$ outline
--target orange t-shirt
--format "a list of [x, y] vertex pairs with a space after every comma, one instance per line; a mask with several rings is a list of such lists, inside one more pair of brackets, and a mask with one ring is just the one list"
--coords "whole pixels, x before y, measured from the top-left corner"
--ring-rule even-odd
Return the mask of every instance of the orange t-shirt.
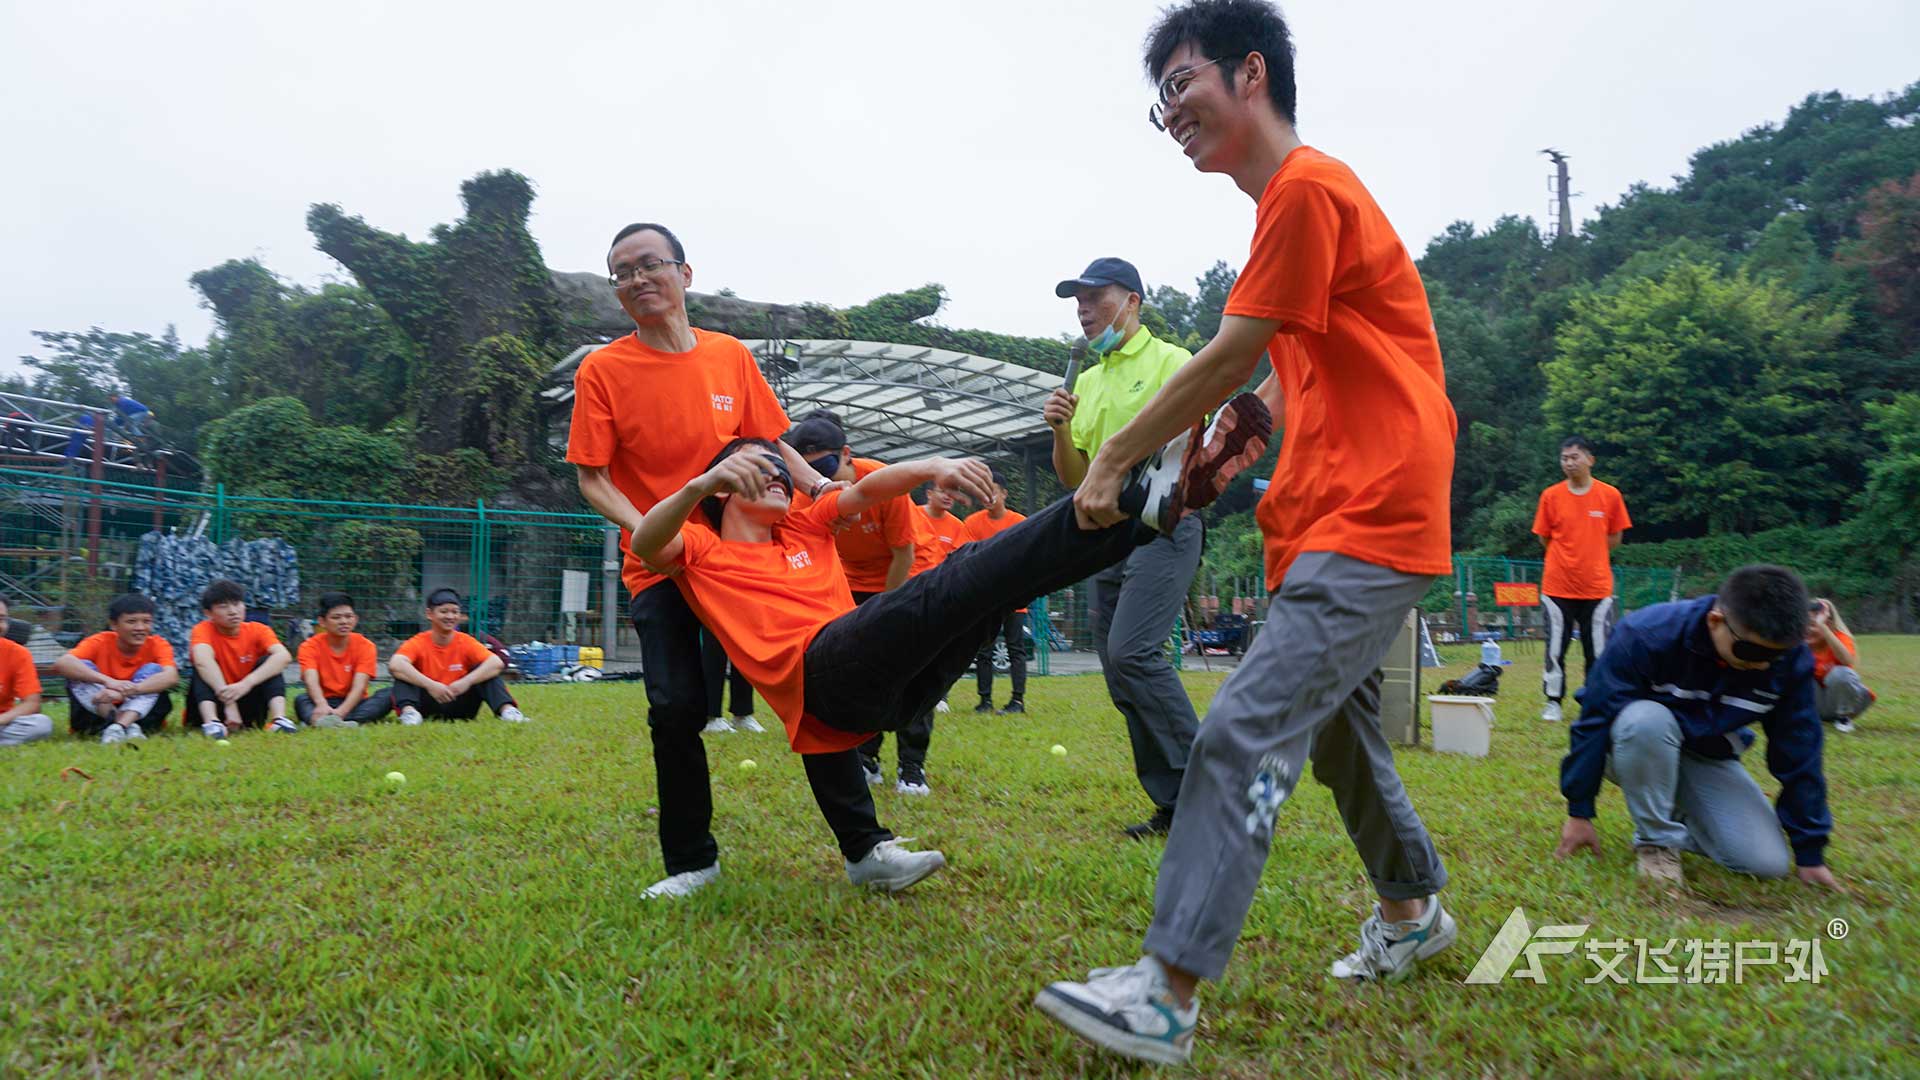
[[[1811, 646], [1816, 681], [1823, 685], [1830, 672], [1836, 667], [1841, 666], [1833, 652], [1823, 640]], [[1854, 638], [1849, 634], [1835, 629], [1834, 633], [1857, 658], [1858, 650]]]
[[[986, 540], [1025, 520], [1025, 515], [1008, 509], [999, 520], [995, 520], [987, 510], [980, 510], [968, 516], [962, 524], [962, 544]], [[1026, 613], [1029, 609], [1025, 607], [1017, 608], [1015, 613]]]
[[131, 657], [121, 652], [116, 634], [111, 631], [102, 631], [86, 637], [72, 649], [70, 654], [77, 659], [91, 662], [97, 670], [108, 677], [125, 681], [130, 680], [139, 668], [150, 663], [166, 666], [176, 666], [175, 655], [170, 643], [156, 634], [151, 634]]
[[276, 634], [266, 624], [244, 620], [233, 637], [219, 632], [210, 620], [201, 620], [190, 633], [190, 647], [205, 644], [212, 647], [216, 661], [226, 682], [230, 684], [250, 674], [266, 657], [272, 647], [281, 644]]
[[396, 650], [395, 656], [405, 656], [421, 674], [432, 680], [445, 684], [465, 677], [494, 654], [470, 634], [456, 631], [446, 647], [435, 645], [431, 631], [423, 631], [410, 638]]
[[0, 637], [0, 708], [10, 708], [20, 700], [43, 692], [31, 651], [8, 638]]
[[[885, 590], [895, 547], [913, 545], [915, 541], [912, 515], [920, 513], [907, 495], [902, 494], [852, 516], [836, 535], [838, 553], [849, 587], [856, 592], [877, 593]], [[851, 464], [857, 481], [884, 467], [883, 463], [868, 459], [854, 459]]]
[[909, 518], [914, 539], [915, 557], [908, 576], [916, 576], [940, 564], [946, 557], [948, 550], [937, 535], [934, 526], [925, 513], [917, 510]]
[[[630, 334], [586, 356], [574, 376], [575, 395], [566, 461], [578, 465], [608, 468], [611, 481], [643, 514], [704, 471], [723, 447], [737, 437], [777, 439], [789, 428], [788, 420], [748, 350], [731, 336], [694, 329], [695, 348], [686, 353], [665, 353], [647, 347]], [[634, 595], [662, 580], [629, 551], [624, 529], [620, 540], [625, 556], [622, 579]]]
[[1542, 491], [1531, 532], [1548, 540], [1541, 590], [1547, 596], [1568, 599], [1600, 599], [1612, 596], [1615, 589], [1607, 537], [1632, 527], [1625, 504], [1617, 488], [1595, 479], [1585, 495], [1575, 495], [1566, 482], [1557, 483]]
[[1285, 398], [1284, 436], [1273, 479], [1255, 514], [1264, 534], [1268, 590], [1276, 590], [1295, 557], [1306, 552], [1332, 552], [1409, 574], [1436, 575], [1451, 571], [1450, 498], [1457, 420], [1446, 394], [1443, 364], [1423, 284], [1405, 247], [1366, 189], [1343, 163], [1304, 145], [1289, 154], [1260, 197], [1249, 259], [1229, 295], [1224, 314], [1280, 321], [1268, 351]]
[[923, 512], [934, 537], [941, 548], [944, 555], [949, 554], [967, 541], [963, 520], [949, 512], [937, 518], [932, 516], [930, 512]]
[[791, 747], [802, 754], [838, 752], [864, 743], [871, 735], [839, 731], [804, 713], [804, 658], [807, 647], [824, 625], [855, 607], [833, 534], [841, 490], [834, 490], [802, 510], [793, 510], [774, 528], [772, 543], [758, 544], [724, 540], [702, 521], [689, 520], [680, 531], [684, 546], [678, 583], [700, 621], [718, 638], [732, 662], [786, 726]]
[[321, 632], [313, 635], [301, 644], [297, 656], [302, 671], [318, 671], [323, 696], [330, 699], [344, 697], [350, 692], [355, 675], [366, 674], [370, 681], [377, 675], [377, 651], [372, 641], [359, 633], [350, 633], [344, 654], [334, 654], [328, 634]]

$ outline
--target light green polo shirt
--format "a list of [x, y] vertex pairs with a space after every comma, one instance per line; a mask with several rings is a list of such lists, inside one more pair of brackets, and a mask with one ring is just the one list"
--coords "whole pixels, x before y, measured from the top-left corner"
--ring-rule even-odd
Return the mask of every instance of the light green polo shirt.
[[1126, 342], [1079, 375], [1074, 392], [1080, 398], [1069, 430], [1073, 445], [1092, 458], [1106, 441], [1133, 418], [1177, 369], [1191, 359], [1191, 352], [1158, 339], [1143, 326]]

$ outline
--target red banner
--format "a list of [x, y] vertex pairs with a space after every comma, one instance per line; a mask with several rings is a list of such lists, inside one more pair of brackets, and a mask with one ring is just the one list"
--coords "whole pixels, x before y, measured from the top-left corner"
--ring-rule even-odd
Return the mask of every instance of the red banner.
[[1494, 605], [1504, 607], [1539, 606], [1540, 602], [1539, 586], [1535, 583], [1513, 582], [1499, 582], [1494, 584]]

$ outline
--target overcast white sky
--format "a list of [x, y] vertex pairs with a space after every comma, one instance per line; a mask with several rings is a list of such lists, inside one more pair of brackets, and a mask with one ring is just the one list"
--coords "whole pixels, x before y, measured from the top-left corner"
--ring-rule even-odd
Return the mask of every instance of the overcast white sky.
[[[344, 277], [303, 229], [307, 205], [324, 200], [416, 238], [458, 214], [457, 185], [478, 171], [510, 166], [538, 185], [533, 230], [554, 269], [598, 270], [611, 233], [632, 219], [667, 222], [687, 243], [699, 290], [730, 287], [749, 299], [846, 305], [935, 280], [950, 290], [945, 324], [1050, 336], [1072, 328], [1071, 309], [1050, 287], [1104, 253], [1132, 258], [1149, 283], [1183, 286], [1216, 260], [1244, 257], [1253, 207], [1223, 176], [1200, 176], [1144, 118], [1150, 95], [1138, 58], [1156, 0], [751, 2], [747, 0], [293, 4], [192, 0], [162, 3], [16, 2], [0, 5], [0, 206], [0, 369], [35, 347], [31, 329], [178, 330], [199, 343], [212, 324], [186, 279], [196, 270], [249, 254], [294, 282]], [[1638, 180], [1668, 183], [1694, 149], [1779, 117], [1812, 90], [1878, 95], [1920, 78], [1920, 4], [1913, 0], [1543, 3], [1296, 1], [1282, 5], [1296, 32], [1302, 137], [1354, 166], [1417, 256], [1447, 223], [1517, 213], [1544, 219], [1549, 144], [1571, 154], [1579, 217]]]

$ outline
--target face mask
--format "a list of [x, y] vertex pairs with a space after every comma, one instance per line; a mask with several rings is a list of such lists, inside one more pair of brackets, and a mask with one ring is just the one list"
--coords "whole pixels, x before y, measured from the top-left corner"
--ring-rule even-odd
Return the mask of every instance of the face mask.
[[1095, 356], [1103, 356], [1122, 344], [1124, 339], [1119, 327], [1124, 320], [1125, 310], [1124, 304], [1121, 312], [1113, 323], [1111, 323], [1095, 337], [1089, 339], [1088, 347]]

